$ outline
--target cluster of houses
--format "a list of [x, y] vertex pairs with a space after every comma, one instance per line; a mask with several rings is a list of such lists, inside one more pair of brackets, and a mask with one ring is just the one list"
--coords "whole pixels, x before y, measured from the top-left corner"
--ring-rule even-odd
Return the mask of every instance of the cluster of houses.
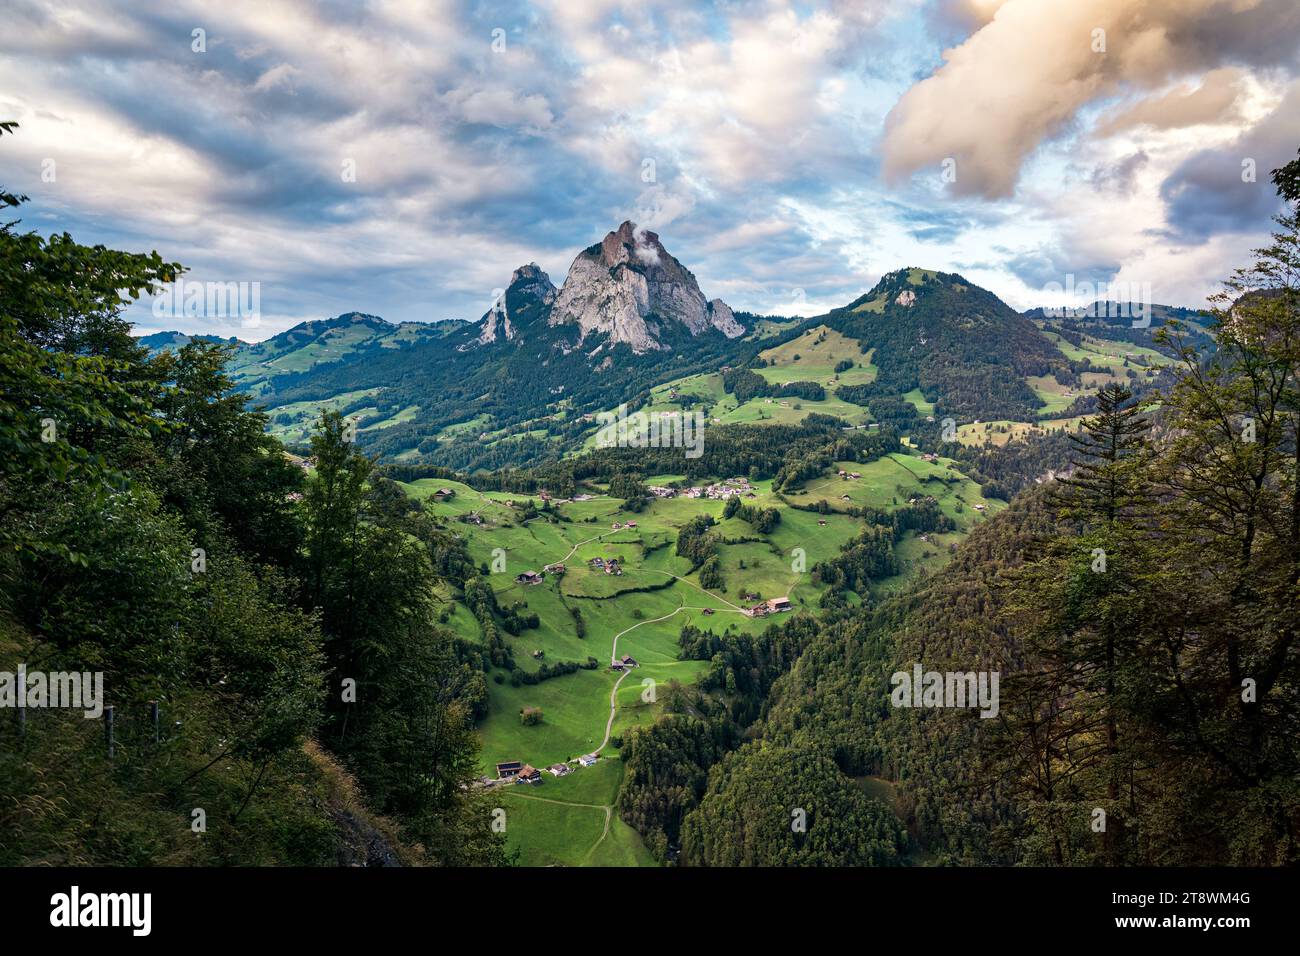
[[928, 462], [933, 462], [937, 461], [939, 456], [933, 453], [928, 453], [928, 452], [921, 455], [922, 460]]
[[[483, 777], [479, 779], [479, 784], [485, 787], [491, 787], [506, 783], [538, 785], [543, 782], [542, 771], [523, 761], [505, 761], [496, 765], [497, 778]], [[545, 768], [546, 772], [557, 778], [565, 776], [575, 770], [571, 763], [562, 762], [553, 764]], [[599, 758], [597, 754], [587, 754], [578, 758], [576, 762], [582, 767], [589, 767], [595, 765]]]
[[572, 498], [556, 497], [547, 489], [541, 489], [538, 493], [538, 497], [543, 503], [564, 504], [574, 501], [578, 501], [589, 500], [591, 496], [587, 495], [579, 495]]
[[612, 558], [607, 560], [600, 557], [595, 557], [589, 562], [591, 567], [596, 570], [603, 570], [606, 574], [618, 576], [622, 574], [622, 570], [617, 559]]
[[615, 659], [611, 661], [611, 670], [619, 672], [639, 666], [637, 661], [629, 655], [625, 655], [620, 659]]
[[777, 597], [754, 605], [746, 610], [746, 614], [751, 617], [764, 617], [773, 613], [787, 612], [792, 610], [792, 604], [787, 597]]
[[728, 479], [723, 482], [701, 487], [697, 486], [687, 487], [679, 490], [671, 487], [650, 485], [647, 489], [652, 496], [659, 498], [674, 498], [680, 495], [688, 498], [722, 500], [739, 495], [751, 498], [757, 497], [756, 493], [747, 478], [742, 477]]
[[566, 565], [562, 563], [554, 563], [545, 566], [541, 572], [533, 571], [525, 571], [515, 576], [515, 582], [524, 585], [536, 585], [543, 582], [547, 573], [561, 577], [566, 571]]
[[838, 470], [838, 476], [843, 480], [855, 480], [861, 478], [861, 474], [857, 472], [848, 472], [844, 470]]
[[571, 498], [557, 497], [547, 489], [540, 489], [538, 492], [538, 498], [543, 502], [550, 502], [554, 504], [564, 504], [572, 502], [581, 502], [590, 500], [594, 497], [589, 494], [576, 494]]
[[[541, 771], [526, 763], [518, 761], [509, 761], [496, 764], [497, 782], [508, 781], [519, 784], [537, 785], [542, 782]], [[553, 773], [553, 768], [549, 768]]]
[[[497, 781], [506, 781], [530, 783], [540, 782], [540, 773], [530, 765], [520, 761], [507, 761], [496, 764]], [[482, 782], [488, 783], [488, 779]]]
[[691, 498], [703, 498], [717, 500], [725, 500], [732, 497], [741, 496], [752, 498], [758, 497], [746, 478], [731, 478], [721, 483], [708, 485], [707, 487], [692, 487], [685, 490], [684, 494]]
[[625, 523], [615, 522], [611, 523], [611, 530], [634, 529], [638, 527], [637, 522], [633, 521], [629, 521]]

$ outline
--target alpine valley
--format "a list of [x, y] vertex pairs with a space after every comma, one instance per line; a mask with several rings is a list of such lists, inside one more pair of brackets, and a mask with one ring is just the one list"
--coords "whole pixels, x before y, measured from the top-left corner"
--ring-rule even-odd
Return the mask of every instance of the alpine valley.
[[[961, 275], [901, 267], [843, 306], [813, 317], [754, 316], [709, 297], [654, 233], [627, 221], [578, 254], [559, 288], [534, 264], [521, 265], [478, 321], [394, 324], [360, 311], [302, 324], [255, 345], [168, 332], [135, 339], [120, 314], [123, 292], [174, 281], [178, 264], [1, 229], [7, 272], [5, 448], [0, 677], [35, 659], [103, 672], [117, 717], [108, 739], [81, 717], [49, 712], [0, 731], [23, 739], [0, 752], [0, 821], [6, 821], [0, 862], [373, 865], [1094, 865], [1292, 862], [1295, 584], [1300, 555], [1295, 492], [1295, 298], [1274, 285], [1297, 221], [1280, 216], [1283, 233], [1214, 313], [1122, 301], [1020, 313]], [[605, 423], [644, 420], [700, 423], [691, 441], [608, 440]], [[1234, 568], [1234, 601], [1206, 577]], [[193, 840], [192, 808], [208, 812], [203, 841]]]
[[[1020, 526], [980, 533], [1023, 490], [1037, 515], [1036, 486], [1071, 468], [1071, 435], [1097, 408], [1099, 388], [1120, 385], [1138, 399], [1166, 384], [1175, 349], [1154, 334], [1174, 318], [1192, 346], [1212, 346], [1207, 315], [1157, 305], [1148, 328], [1128, 317], [1129, 303], [1101, 303], [1064, 315], [1022, 314], [959, 275], [903, 267], [845, 306], [809, 319], [739, 313], [707, 295], [655, 234], [627, 221], [576, 257], [559, 289], [535, 263], [518, 267], [492, 307], [478, 321], [394, 325], [359, 311], [298, 326], [261, 343], [233, 347], [227, 371], [312, 480], [319, 480], [323, 414], [352, 425], [360, 452], [378, 462], [370, 481], [393, 522], [427, 545], [438, 573], [436, 619], [451, 632], [474, 678], [464, 690], [482, 746], [475, 784], [507, 813], [506, 844], [523, 864], [644, 864], [682, 862], [767, 862], [770, 845], [734, 846], [708, 795], [728, 785], [707, 773], [714, 764], [729, 768], [771, 704], [773, 687], [800, 679], [797, 661], [847, 653], [824, 669], [864, 679], [885, 646], [869, 641], [851, 652], [833, 651], [875, 606], [891, 608], [954, 560], [965, 570], [977, 551]], [[925, 831], [911, 795], [880, 752], [846, 753], [840, 770], [818, 747], [746, 755], [746, 778], [778, 780], [776, 794], [742, 793], [760, 818], [797, 792], [818, 793], [840, 820], [800, 851], [806, 858], [876, 864], [925, 862], [960, 851], [949, 834]], [[605, 447], [597, 439], [603, 412], [698, 415], [705, 429], [699, 458], [678, 447]], [[176, 349], [186, 338], [167, 332], [141, 340], [154, 350]]]
[[[1067, 317], [1049, 318], [1041, 308], [1021, 316], [992, 294], [955, 275], [908, 267], [886, 275], [867, 294], [820, 317], [798, 318], [735, 313], [720, 299], [706, 300], [693, 274], [665, 249], [658, 235], [627, 221], [576, 256], [560, 288], [534, 263], [517, 268], [489, 310], [475, 322], [393, 323], [359, 311], [305, 323], [257, 344], [238, 343], [228, 367], [234, 379], [270, 417], [270, 432], [302, 451], [323, 408], [334, 410], [355, 421], [360, 448], [388, 463], [424, 463], [473, 473], [554, 462], [592, 444], [598, 413], [624, 406], [649, 412], [703, 410], [708, 424], [795, 423], [815, 414], [840, 416], [846, 424], [905, 423], [904, 433], [953, 417], [964, 444], [1003, 443], [1009, 435], [1063, 430], [1094, 406], [1095, 388], [1119, 380], [1141, 391], [1155, 384], [1162, 361], [1153, 336], [1168, 318], [1179, 318], [1203, 338], [1203, 328], [1191, 310], [1154, 306], [1155, 321], [1140, 329], [1116, 303], [1096, 303]], [[141, 338], [152, 351], [175, 347], [189, 337], [168, 331]]]
[[[894, 923], [972, 925], [997, 943], [1038, 936], [1026, 910], [1069, 927], [1263, 925], [1287, 898], [1279, 876], [1300, 864], [1300, 59], [1298, 0], [919, 0], [915, 3], [297, 2], [149, 4], [24, 0], [12, 22], [0, 143], [0, 791], [0, 868], [20, 867], [5, 932], [47, 925], [51, 894], [124, 897], [101, 869], [90, 892], [72, 868], [126, 868], [143, 904], [157, 890], [157, 935], [191, 930], [189, 879], [238, 943], [271, 924], [296, 940], [424, 925], [440, 905], [468, 927], [500, 923], [502, 878], [479, 868], [538, 867], [568, 903], [607, 877], [576, 868], [763, 868], [744, 898], [790, 900], [773, 867], [914, 868], [859, 876]], [[404, 892], [378, 874], [269, 878], [236, 868], [427, 867]], [[689, 875], [643, 874], [679, 892]]]

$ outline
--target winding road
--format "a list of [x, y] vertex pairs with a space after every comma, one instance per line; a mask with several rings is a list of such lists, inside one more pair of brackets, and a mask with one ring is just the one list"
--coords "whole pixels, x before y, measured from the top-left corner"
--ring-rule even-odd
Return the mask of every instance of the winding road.
[[534, 796], [512, 790], [509, 794], [517, 798], [571, 807], [599, 809], [604, 811], [604, 827], [601, 835], [587, 852], [587, 856], [591, 856], [609, 834], [612, 818], [613, 805], [601, 805], [557, 800], [549, 798]]
[[[610, 714], [608, 718], [602, 743], [591, 753], [598, 754], [607, 746], [611, 735], [612, 725], [617, 713], [617, 693], [621, 684], [632, 671], [624, 670], [612, 689], [610, 695]], [[618, 640], [625, 634], [638, 627], [666, 620], [685, 610], [704, 610], [704, 606], [691, 606], [683, 605], [660, 617], [641, 621], [617, 633], [613, 638], [611, 654], [611, 660], [616, 660]], [[740, 608], [731, 604], [734, 613], [746, 613]], [[706, 590], [696, 587], [706, 594], [716, 597]], [[680, 581], [685, 581], [680, 576], [670, 575]]]
[[610, 531], [599, 534], [591, 538], [586, 539], [575, 544], [568, 554], [567, 554], [558, 562], [552, 563], [564, 563], [575, 554], [579, 547], [592, 541], [598, 541], [607, 535], [615, 532]]
[[[517, 798], [567, 806], [604, 810], [605, 815], [603, 831], [600, 837], [587, 853], [588, 858], [601, 845], [610, 832], [613, 806], [564, 801], [531, 795], [520, 791], [518, 787], [512, 787], [508, 794]], [[624, 635], [641, 626], [665, 621], [684, 611], [694, 610], [699, 611], [705, 610], [706, 606], [681, 605], [667, 614], [651, 619], [639, 621], [614, 635], [611, 648], [611, 662], [617, 660], [618, 642]], [[613, 723], [617, 715], [617, 694], [622, 683], [633, 671], [625, 669], [615, 683], [609, 695], [609, 713], [602, 741], [591, 753], [598, 755], [609, 744]], [[654, 573], [664, 574], [728, 606], [714, 611], [746, 614], [745, 609], [720, 597], [679, 575], [656, 569], [640, 569]], [[608, 531], [576, 543], [567, 554], [556, 563], [565, 563], [585, 544], [601, 540], [614, 531]]]

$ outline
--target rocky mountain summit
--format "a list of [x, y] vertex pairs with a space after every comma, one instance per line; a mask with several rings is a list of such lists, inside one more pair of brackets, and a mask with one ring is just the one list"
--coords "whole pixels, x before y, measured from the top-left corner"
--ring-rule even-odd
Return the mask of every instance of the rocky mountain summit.
[[625, 343], [637, 354], [669, 348], [662, 339], [668, 323], [677, 323], [693, 336], [715, 329], [732, 339], [744, 336], [746, 329], [721, 299], [706, 300], [693, 274], [664, 248], [657, 235], [628, 221], [576, 256], [558, 293], [545, 272], [533, 262], [515, 271], [507, 288], [480, 321], [477, 337], [461, 349], [515, 339], [522, 324], [529, 324], [545, 313], [547, 326], [557, 330], [576, 326], [578, 345], [597, 333], [610, 345]]
[[745, 330], [722, 300], [706, 301], [692, 273], [666, 251], [656, 234], [627, 221], [597, 244], [576, 256], [547, 321], [552, 326], [571, 324], [578, 326], [581, 340], [593, 333], [606, 333], [611, 344], [623, 342], [639, 353], [663, 348], [651, 324], [653, 319], [682, 323], [693, 336], [715, 327], [730, 338], [740, 337]]
[[520, 327], [535, 318], [537, 314], [550, 307], [555, 298], [557, 291], [547, 274], [535, 263], [530, 263], [515, 270], [506, 288], [481, 319], [481, 331], [476, 344], [488, 344], [500, 339], [508, 341], [514, 339]]

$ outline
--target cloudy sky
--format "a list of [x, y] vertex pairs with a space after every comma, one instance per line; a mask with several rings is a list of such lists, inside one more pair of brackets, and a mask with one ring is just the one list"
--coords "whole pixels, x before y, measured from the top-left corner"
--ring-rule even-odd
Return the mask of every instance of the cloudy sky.
[[421, 0], [170, 0], [165, 4], [71, 0], [8, 0], [0, 41], [0, 117], [22, 126], [0, 142], [0, 184], [30, 195], [24, 225], [184, 262], [193, 282], [260, 282], [261, 323], [132, 313], [142, 331], [168, 327], [262, 338], [304, 320], [363, 310], [396, 321], [479, 317], [516, 266], [536, 260], [559, 285], [575, 253], [628, 217], [659, 232], [666, 247], [696, 274], [706, 295], [758, 313], [811, 314], [851, 300], [885, 272], [911, 265], [960, 272], [1020, 308], [1060, 301], [1047, 290], [1068, 281], [1151, 283], [1154, 301], [1196, 306], [1266, 233], [1277, 204], [1267, 174], [1300, 148], [1300, 4], [1294, 0], [817, 0], [798, 3], [666, 0], [543, 0], [522, 4]]

